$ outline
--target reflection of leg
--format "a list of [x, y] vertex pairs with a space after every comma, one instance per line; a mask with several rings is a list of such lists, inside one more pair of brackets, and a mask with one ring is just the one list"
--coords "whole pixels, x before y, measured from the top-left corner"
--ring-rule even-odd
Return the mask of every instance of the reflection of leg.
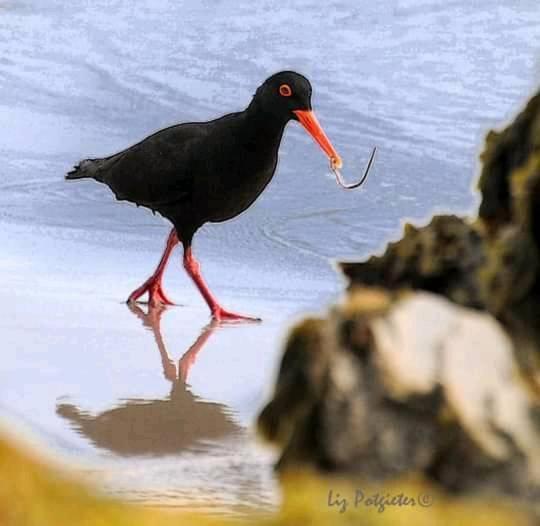
[[136, 303], [131, 303], [127, 305], [131, 311], [142, 321], [144, 326], [149, 328], [152, 332], [160, 353], [164, 377], [173, 383], [177, 378], [177, 374], [176, 365], [173, 360], [169, 356], [163, 340], [160, 325], [162, 313], [167, 309], [162, 305], [153, 308], [150, 304], [148, 308], [148, 313], [145, 313]]
[[145, 281], [141, 286], [131, 293], [127, 301], [129, 303], [133, 303], [146, 293], [148, 293], [148, 305], [155, 306], [160, 304], [173, 305], [173, 303], [166, 295], [162, 287], [162, 277], [171, 254], [174, 248], [179, 242], [175, 229], [173, 228], [169, 235], [165, 249], [159, 263], [152, 276]]
[[183, 263], [184, 267], [202, 295], [211, 311], [212, 317], [218, 321], [262, 321], [258, 318], [241, 315], [230, 312], [222, 308], [207, 286], [202, 276], [199, 263], [196, 260], [192, 253], [191, 246], [185, 246]]
[[195, 360], [198, 353], [204, 346], [211, 335], [220, 324], [215, 320], [211, 320], [213, 321], [205, 327], [197, 339], [189, 349], [184, 354], [179, 361], [178, 369], [179, 371], [179, 378], [183, 383], [187, 382], [188, 373]]

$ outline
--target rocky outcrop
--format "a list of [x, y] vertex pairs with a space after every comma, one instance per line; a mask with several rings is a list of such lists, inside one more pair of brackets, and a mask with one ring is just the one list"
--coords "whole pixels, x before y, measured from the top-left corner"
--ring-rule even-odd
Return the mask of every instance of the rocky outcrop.
[[309, 319], [294, 329], [287, 344], [273, 398], [260, 415], [259, 428], [264, 436], [281, 447], [279, 470], [309, 464], [323, 471], [356, 474], [371, 480], [382, 481], [418, 472], [454, 492], [491, 490], [523, 497], [540, 498], [540, 410], [514, 359], [513, 344], [503, 328], [491, 315], [458, 306], [440, 296], [425, 292], [393, 294], [381, 289], [356, 289], [327, 319]]
[[389, 244], [383, 254], [361, 262], [341, 263], [341, 269], [351, 282], [345, 298], [323, 318], [306, 320], [290, 332], [273, 396], [261, 414], [258, 423], [262, 436], [281, 447], [278, 469], [284, 471], [293, 466], [311, 466], [325, 472], [349, 473], [379, 482], [418, 473], [447, 490], [462, 493], [489, 492], [540, 503], [540, 144], [540, 95], [536, 95], [511, 125], [501, 132], [491, 132], [487, 138], [479, 186], [482, 196], [478, 217], [435, 216], [427, 226], [406, 225], [402, 239]]
[[405, 224], [403, 237], [399, 241], [388, 244], [383, 255], [370, 257], [366, 262], [354, 263], [341, 263], [341, 269], [350, 280], [352, 289], [355, 285], [374, 286], [382, 286], [391, 291], [406, 289], [428, 291], [445, 296], [458, 304], [474, 308], [485, 308], [479, 283], [476, 278], [478, 269], [484, 264], [486, 255], [486, 245], [477, 224], [454, 215], [441, 215], [433, 217], [427, 226], [417, 227], [409, 223]]

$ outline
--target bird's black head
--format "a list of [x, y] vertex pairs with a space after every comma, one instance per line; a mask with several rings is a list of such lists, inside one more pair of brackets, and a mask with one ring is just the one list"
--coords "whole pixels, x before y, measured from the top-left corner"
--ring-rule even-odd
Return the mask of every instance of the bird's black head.
[[258, 88], [254, 98], [257, 103], [266, 111], [283, 117], [287, 120], [297, 118], [293, 112], [296, 110], [311, 110], [311, 100], [312, 88], [310, 83], [307, 78], [293, 71], [282, 71], [271, 76]]
[[311, 103], [312, 87], [307, 78], [293, 71], [282, 71], [271, 76], [258, 88], [252, 102], [252, 106], [268, 115], [272, 116], [282, 122], [286, 122], [292, 119], [298, 121], [314, 139], [328, 156], [333, 167], [340, 168], [342, 163], [340, 158], [322, 129], [312, 109]]

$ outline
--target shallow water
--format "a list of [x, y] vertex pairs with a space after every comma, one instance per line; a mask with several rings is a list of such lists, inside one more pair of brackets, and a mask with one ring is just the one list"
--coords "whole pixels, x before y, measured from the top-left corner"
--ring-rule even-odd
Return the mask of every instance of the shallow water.
[[[270, 467], [274, 456], [254, 441], [251, 425], [270, 388], [286, 329], [292, 321], [334, 299], [343, 285], [328, 263], [328, 258], [366, 255], [397, 235], [403, 218], [424, 218], [434, 210], [460, 212], [472, 210], [476, 201], [471, 190], [484, 131], [501, 124], [518, 109], [539, 78], [540, 14], [536, 0], [507, 2], [502, 6], [484, 2], [399, 1], [391, 4], [331, 0], [324, 4], [306, 0], [285, 8], [272, 1], [180, 3], [162, 0], [134, 4], [125, 0], [56, 2], [0, 1], [0, 240], [2, 365], [0, 400], [1, 412], [26, 426], [57, 451], [78, 464], [109, 492], [152, 505], [193, 506], [230, 513], [276, 505], [277, 494]], [[87, 181], [67, 185], [62, 176], [79, 158], [108, 155], [169, 124], [203, 119], [244, 108], [260, 81], [279, 69], [295, 69], [309, 77], [314, 87], [314, 106], [326, 131], [345, 161], [345, 177], [357, 178], [374, 144], [380, 149], [371, 177], [363, 190], [348, 193], [338, 189], [328, 173], [325, 157], [299, 127], [291, 123], [285, 134], [276, 178], [253, 208], [232, 222], [203, 228], [194, 243], [209, 282], [227, 306], [264, 317], [263, 325], [221, 328], [213, 331], [201, 348], [177, 363], [205, 329], [208, 313], [178, 266], [167, 271], [167, 290], [182, 306], [162, 312], [160, 332], [142, 312], [132, 313], [121, 301], [151, 271], [166, 236], [168, 225], [144, 210], [115, 202], [106, 188]]]

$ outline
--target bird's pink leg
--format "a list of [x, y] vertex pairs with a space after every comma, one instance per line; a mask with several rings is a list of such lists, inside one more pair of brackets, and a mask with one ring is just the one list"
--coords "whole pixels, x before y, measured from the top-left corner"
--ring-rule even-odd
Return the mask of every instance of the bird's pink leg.
[[185, 248], [183, 261], [184, 267], [203, 297], [211, 311], [212, 317], [218, 321], [261, 321], [260, 318], [251, 317], [237, 314], [228, 311], [222, 308], [207, 286], [202, 276], [199, 264], [194, 257], [190, 246]]
[[148, 293], [148, 304], [152, 306], [157, 306], [161, 304], [170, 305], [174, 304], [166, 295], [162, 287], [162, 277], [171, 254], [174, 248], [179, 242], [176, 231], [173, 227], [169, 235], [165, 249], [159, 263], [151, 277], [146, 280], [141, 286], [131, 293], [126, 303], [132, 303], [137, 301], [143, 294]]

